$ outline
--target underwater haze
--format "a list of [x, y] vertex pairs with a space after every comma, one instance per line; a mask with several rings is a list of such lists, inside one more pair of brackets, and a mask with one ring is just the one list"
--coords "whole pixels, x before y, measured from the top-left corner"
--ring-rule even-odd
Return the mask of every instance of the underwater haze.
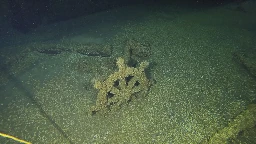
[[75, 3], [69, 0], [59, 1], [48, 0], [29, 3], [22, 1], [4, 0], [1, 5], [0, 34], [0, 143], [7, 144], [23, 143], [52, 144], [130, 143], [139, 144], [163, 143], [176, 144], [226, 144], [255, 143], [256, 139], [256, 10], [256, 0], [217, 1], [141, 1], [83, 1], [79, 0]]

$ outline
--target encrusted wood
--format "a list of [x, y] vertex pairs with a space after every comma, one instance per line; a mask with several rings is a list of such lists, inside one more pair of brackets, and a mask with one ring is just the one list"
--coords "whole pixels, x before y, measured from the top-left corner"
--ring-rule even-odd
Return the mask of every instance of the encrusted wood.
[[148, 62], [144, 62], [140, 63], [139, 67], [130, 67], [126, 65], [123, 58], [118, 58], [116, 63], [118, 67], [119, 70], [110, 75], [109, 76], [106, 80], [102, 82], [98, 81], [95, 82], [94, 87], [99, 90], [97, 97], [96, 105], [91, 108], [91, 112], [94, 113], [98, 111], [103, 111], [104, 113], [110, 110], [114, 107], [119, 107], [123, 104], [129, 102], [134, 97], [146, 94], [149, 88], [150, 84], [150, 83], [146, 76], [145, 72], [145, 68], [147, 68], [149, 64]]

